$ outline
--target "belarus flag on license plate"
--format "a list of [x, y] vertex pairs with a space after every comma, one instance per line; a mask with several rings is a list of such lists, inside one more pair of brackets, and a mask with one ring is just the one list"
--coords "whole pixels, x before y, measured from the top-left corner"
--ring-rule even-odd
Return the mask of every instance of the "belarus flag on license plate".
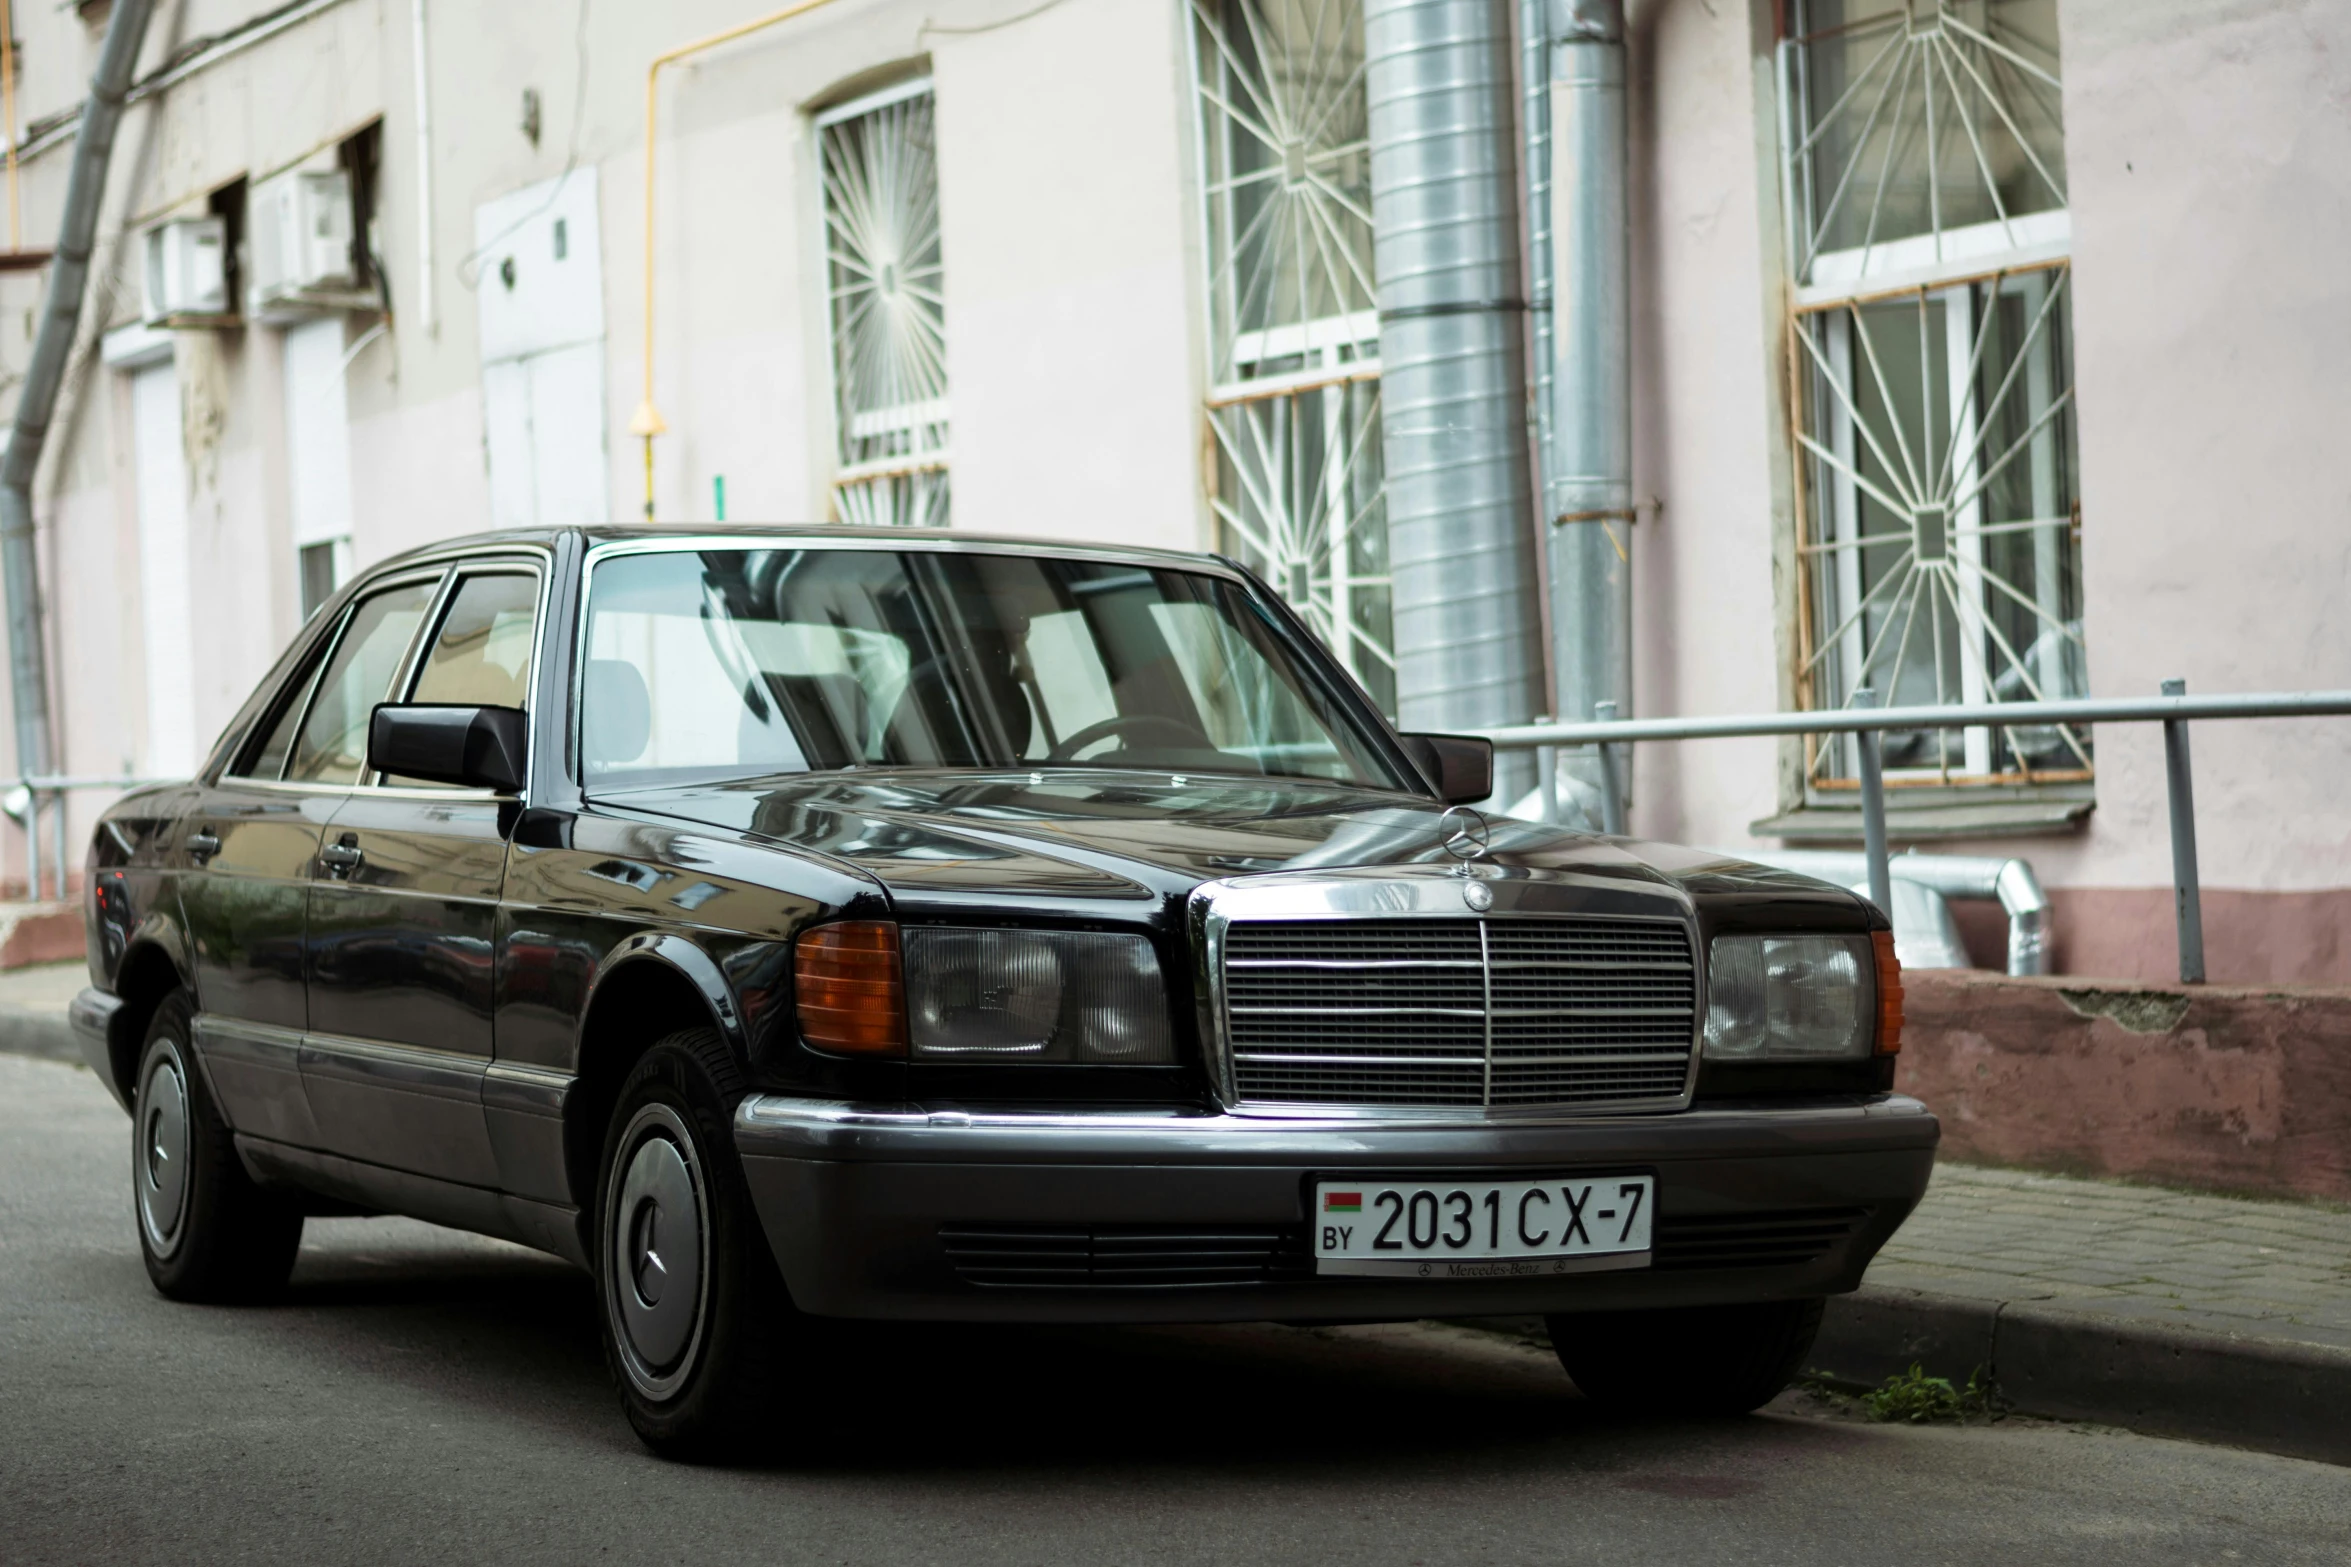
[[1345, 1212], [1358, 1214], [1362, 1209], [1362, 1193], [1358, 1191], [1325, 1191], [1324, 1196], [1324, 1212], [1329, 1213]]

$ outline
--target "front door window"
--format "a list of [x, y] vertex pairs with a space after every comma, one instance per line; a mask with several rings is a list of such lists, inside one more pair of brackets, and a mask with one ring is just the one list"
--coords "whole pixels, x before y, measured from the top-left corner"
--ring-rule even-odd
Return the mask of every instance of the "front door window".
[[435, 583], [428, 580], [399, 585], [361, 600], [351, 617], [304, 720], [285, 774], [287, 781], [356, 785], [365, 765], [368, 731], [374, 707], [386, 699], [431, 601]]
[[[522, 571], [465, 576], [451, 596], [406, 699], [411, 703], [526, 708], [538, 602], [538, 578]], [[403, 787], [451, 788], [456, 786], [388, 774], [382, 782]]]
[[521, 573], [467, 576], [455, 591], [408, 699], [416, 703], [458, 704], [520, 708], [526, 706], [538, 597], [537, 578]]

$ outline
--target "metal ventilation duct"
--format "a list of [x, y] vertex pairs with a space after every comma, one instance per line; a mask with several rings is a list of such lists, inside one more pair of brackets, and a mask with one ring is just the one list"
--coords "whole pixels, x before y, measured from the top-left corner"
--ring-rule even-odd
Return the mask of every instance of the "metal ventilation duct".
[[[1383, 434], [1399, 721], [1405, 729], [1468, 728], [1523, 721], [1543, 708], [1539, 588], [1532, 533], [1513, 114], [1511, 0], [1368, 0], [1365, 12], [1371, 181], [1380, 327]], [[1528, 761], [1512, 758], [1496, 781], [1498, 798], [1513, 799], [1532, 781]]]

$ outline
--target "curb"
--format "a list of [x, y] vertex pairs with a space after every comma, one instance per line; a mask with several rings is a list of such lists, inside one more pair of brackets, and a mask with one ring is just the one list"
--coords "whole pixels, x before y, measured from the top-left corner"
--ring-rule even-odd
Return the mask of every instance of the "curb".
[[0, 1004], [0, 1052], [22, 1055], [80, 1065], [84, 1063], [81, 1045], [64, 1012]]
[[2020, 1413], [2117, 1425], [2143, 1432], [2232, 1445], [2351, 1466], [2351, 1350], [2286, 1339], [2241, 1335], [2025, 1302], [1983, 1300], [1868, 1285], [1855, 1294], [1831, 1298], [1812, 1356], [1814, 1374], [1834, 1384], [1871, 1387], [1917, 1363], [1959, 1381], [1977, 1366], [1989, 1366], [2001, 1396]]

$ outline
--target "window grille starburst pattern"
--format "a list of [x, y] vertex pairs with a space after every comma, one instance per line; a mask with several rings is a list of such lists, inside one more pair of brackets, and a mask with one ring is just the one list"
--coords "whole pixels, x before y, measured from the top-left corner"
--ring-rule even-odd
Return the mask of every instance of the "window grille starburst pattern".
[[1389, 613], [1377, 380], [1365, 378], [1295, 395], [1244, 401], [1210, 410], [1217, 450], [1218, 482], [1211, 501], [1227, 546], [1282, 593], [1385, 708], [1393, 706], [1393, 659], [1386, 642]]
[[949, 414], [943, 266], [937, 176], [934, 100], [926, 82], [885, 94], [885, 101], [819, 119], [839, 468], [835, 476], [834, 509], [839, 520], [855, 523], [939, 526], [947, 523]]
[[1210, 430], [1214, 448], [1213, 508], [1222, 543], [1275, 584], [1382, 703], [1392, 703], [1393, 684], [1378, 399], [1378, 333], [1369, 180], [1362, 0], [1191, 0], [1209, 300]]
[[[1789, 351], [1801, 521], [1798, 696], [1809, 707], [1845, 706], [1866, 686], [1882, 705], [1980, 704], [2061, 698], [2086, 692], [2071, 328], [2071, 265], [2053, 0], [1799, 0], [1779, 58], [1795, 295]], [[1948, 782], [2081, 780], [2091, 775], [2091, 736], [2077, 727], [1990, 726], [1886, 736], [1886, 766]], [[1850, 740], [1811, 745], [1812, 780], [1850, 780], [1856, 759]]]
[[1805, 33], [1782, 51], [1783, 96], [1791, 115], [1789, 175], [1799, 219], [1791, 234], [1798, 283], [1832, 286], [2062, 241], [2067, 201], [2054, 0], [1812, 0], [1798, 12]]
[[[1884, 706], [2062, 699], [2087, 690], [2081, 618], [2067, 267], [2057, 266], [1803, 314], [1794, 334], [1804, 363], [1801, 446], [1806, 462], [1808, 626], [1802, 676], [1815, 705], [1843, 706], [1857, 687], [1872, 686]], [[2087, 769], [2092, 762], [2086, 734], [2065, 728], [1889, 736], [1886, 763], [1970, 775]]]

